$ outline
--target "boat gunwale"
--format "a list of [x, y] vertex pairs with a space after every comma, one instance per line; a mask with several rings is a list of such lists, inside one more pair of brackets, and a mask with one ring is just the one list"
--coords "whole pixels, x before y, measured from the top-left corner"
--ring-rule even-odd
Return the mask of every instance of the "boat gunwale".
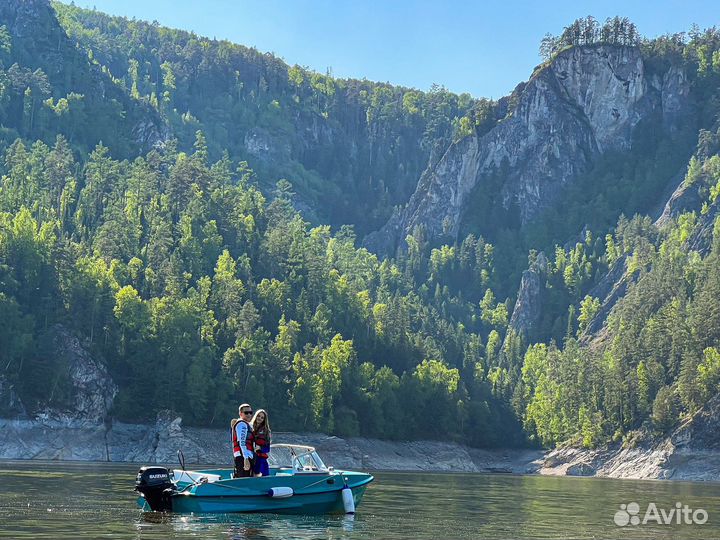
[[[240, 490], [243, 488], [223, 483], [227, 482], [241, 480], [256, 480], [259, 478], [273, 478], [267, 477], [231, 478], [207, 484], [195, 484], [189, 483], [178, 491], [173, 497], [187, 496], [200, 497], [254, 497], [263, 496], [265, 493], [250, 493], [231, 495], [205, 495], [196, 493], [191, 489], [207, 485], [219, 486], [225, 489]], [[340, 491], [346, 487], [353, 489], [362, 487], [374, 481], [374, 476], [369, 473], [365, 473], [357, 471], [336, 471], [330, 475], [326, 473], [312, 471], [312, 473], [304, 473], [303, 476], [320, 475], [327, 476], [329, 479], [336, 476], [342, 476], [349, 473], [362, 475], [366, 477], [357, 480], [357, 482], [350, 483], [343, 477], [344, 484], [339, 484], [330, 489], [305, 493], [299, 492], [295, 492], [293, 496], [310, 495], [314, 495], [336, 491]], [[310, 486], [304, 486], [298, 489], [305, 489], [315, 484], [310, 484]]]

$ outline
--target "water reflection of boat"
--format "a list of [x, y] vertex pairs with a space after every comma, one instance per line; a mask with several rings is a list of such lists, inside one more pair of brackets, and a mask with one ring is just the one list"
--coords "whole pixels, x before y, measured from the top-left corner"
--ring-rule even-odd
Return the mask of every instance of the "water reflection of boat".
[[202, 538], [224, 538], [228, 540], [285, 540], [289, 538], [300, 540], [314, 540], [320, 538], [341, 538], [346, 533], [354, 532], [356, 515], [352, 514], [339, 515], [327, 514], [318, 514], [312, 515], [300, 514], [240, 513], [183, 514], [163, 512], [142, 512], [136, 521], [137, 539], [145, 538], [143, 531], [152, 531], [152, 537], [183, 538], [197, 537]]
[[218, 469], [191, 471], [182, 468], [171, 470], [163, 467], [151, 466], [141, 468], [137, 475], [136, 490], [141, 493], [137, 503], [145, 510], [196, 513], [267, 512], [312, 514], [331, 513], [352, 513], [360, 502], [368, 485], [373, 479], [372, 475], [363, 472], [339, 471], [325, 465], [313, 447], [287, 444], [277, 444], [272, 447], [269, 476], [248, 478], [232, 478], [232, 469]]

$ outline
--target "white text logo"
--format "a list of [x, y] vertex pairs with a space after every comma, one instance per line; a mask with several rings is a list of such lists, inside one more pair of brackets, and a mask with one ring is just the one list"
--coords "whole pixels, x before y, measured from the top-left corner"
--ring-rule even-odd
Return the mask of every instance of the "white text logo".
[[678, 501], [672, 509], [659, 508], [655, 503], [649, 503], [641, 518], [640, 505], [634, 501], [627, 504], [621, 504], [619, 509], [614, 516], [614, 521], [617, 526], [634, 526], [652, 523], [660, 525], [681, 524], [689, 525], [693, 524], [702, 525], [708, 521], [708, 513], [703, 509], [693, 509], [685, 505]]

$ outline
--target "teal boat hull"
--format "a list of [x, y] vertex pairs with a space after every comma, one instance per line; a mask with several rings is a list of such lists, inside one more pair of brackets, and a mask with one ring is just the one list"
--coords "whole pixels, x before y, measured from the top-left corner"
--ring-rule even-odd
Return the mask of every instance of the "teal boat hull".
[[[177, 493], [172, 496], [172, 512], [185, 513], [231, 513], [260, 512], [294, 514], [324, 514], [345, 512], [342, 491], [346, 485], [351, 489], [355, 506], [360, 504], [366, 489], [373, 478], [370, 474], [351, 471], [341, 471], [279, 475], [251, 478], [231, 478], [229, 470], [206, 470], [198, 473], [220, 475], [221, 479], [211, 483], [201, 483], [197, 484], [177, 482]], [[293, 496], [277, 498], [269, 495], [271, 488], [290, 487], [293, 491]], [[138, 502], [143, 510], [150, 511], [149, 506], [143, 497], [139, 497]]]

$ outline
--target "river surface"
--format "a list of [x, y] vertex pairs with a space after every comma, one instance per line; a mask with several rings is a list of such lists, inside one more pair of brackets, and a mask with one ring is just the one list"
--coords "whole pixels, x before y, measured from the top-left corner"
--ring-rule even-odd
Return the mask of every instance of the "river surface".
[[[162, 515], [142, 512], [136, 507], [133, 489], [137, 465], [70, 462], [0, 461], [0, 538], [27, 539], [222, 539], [226, 540], [275, 539], [459, 539], [720, 539], [720, 484], [661, 481], [643, 481], [556, 477], [466, 474], [378, 473], [355, 516], [284, 516], [264, 514], [228, 515]], [[661, 519], [675, 508], [677, 503], [706, 512], [706, 523], [678, 524], [657, 524]], [[651, 502], [658, 509], [647, 523], [641, 523]], [[618, 521], [641, 520], [638, 525], [617, 526], [615, 522], [616, 512]], [[633, 512], [637, 508], [630, 503], [637, 503], [638, 512], [632, 516], [620, 510], [622, 505]], [[696, 512], [695, 517], [701, 522], [704, 514]]]

